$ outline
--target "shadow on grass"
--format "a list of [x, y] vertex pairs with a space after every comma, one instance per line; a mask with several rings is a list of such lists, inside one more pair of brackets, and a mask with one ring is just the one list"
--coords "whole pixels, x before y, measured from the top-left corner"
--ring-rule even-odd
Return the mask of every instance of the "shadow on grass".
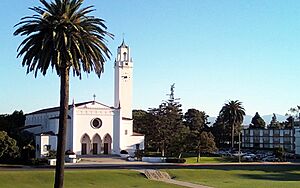
[[249, 179], [262, 180], [279, 181], [299, 181], [300, 177], [300, 174], [295, 173], [291, 173], [286, 172], [282, 173], [278, 173], [260, 174], [241, 174], [238, 176]]

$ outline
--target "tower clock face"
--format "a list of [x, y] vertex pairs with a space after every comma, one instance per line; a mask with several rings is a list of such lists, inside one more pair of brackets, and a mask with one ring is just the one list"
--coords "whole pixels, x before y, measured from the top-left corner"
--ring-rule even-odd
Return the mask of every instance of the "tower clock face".
[[102, 125], [102, 120], [99, 118], [95, 118], [91, 120], [91, 127], [95, 129], [99, 129]]

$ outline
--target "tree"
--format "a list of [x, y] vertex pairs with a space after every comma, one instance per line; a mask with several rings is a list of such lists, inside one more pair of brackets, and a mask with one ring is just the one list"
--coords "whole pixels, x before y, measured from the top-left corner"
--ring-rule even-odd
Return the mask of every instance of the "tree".
[[265, 127], [265, 122], [262, 117], [257, 113], [259, 112], [256, 112], [255, 116], [252, 118], [251, 123], [249, 127], [250, 128], [257, 128], [264, 129]]
[[227, 123], [230, 125], [231, 125], [231, 146], [233, 149], [234, 145], [234, 132], [235, 127], [237, 127], [241, 126], [242, 123], [244, 118], [245, 112], [245, 110], [242, 105], [242, 102], [241, 102], [237, 100], [233, 101], [234, 100], [230, 101], [223, 106], [220, 112], [220, 114], [222, 117], [225, 123]]
[[134, 110], [132, 111], [133, 123], [133, 131], [136, 132], [144, 134], [147, 132], [147, 124], [149, 124], [149, 120], [148, 122], [149, 117], [149, 113], [147, 111], [141, 110]]
[[7, 161], [13, 158], [17, 158], [19, 155], [19, 148], [18, 148], [16, 140], [8, 136], [8, 134], [4, 131], [0, 131], [0, 160], [3, 161]]
[[174, 94], [174, 83], [171, 87], [171, 93], [169, 94], [170, 98], [168, 100], [164, 101], [160, 104], [158, 108], [153, 108], [149, 110], [149, 120], [151, 123], [149, 127], [151, 127], [151, 133], [148, 135], [146, 135], [148, 142], [151, 147], [160, 149], [162, 151], [162, 155], [174, 156], [181, 153], [186, 147], [185, 142], [185, 138], [189, 130], [184, 126], [183, 121], [183, 116], [182, 112], [181, 105], [178, 101], [180, 99], [175, 99]]
[[[200, 146], [202, 148], [200, 148], [202, 152], [206, 152], [210, 153], [216, 151], [217, 149], [214, 139], [214, 137], [212, 133], [211, 132], [203, 131], [200, 136], [201, 143]], [[198, 160], [197, 161], [198, 163]]]
[[[208, 135], [206, 131], [205, 133], [204, 130], [207, 130], [209, 122], [207, 121], [208, 117], [208, 115], [206, 115], [204, 111], [200, 111], [195, 109], [188, 109], [184, 116], [184, 120], [185, 125], [189, 128], [189, 134], [187, 137], [187, 144], [190, 149], [193, 150], [197, 151], [198, 154], [197, 161], [198, 162], [200, 158], [200, 154], [204, 141], [206, 144], [207, 140], [204, 139], [210, 139], [212, 138], [208, 136], [210, 136], [214, 137], [212, 135]], [[214, 146], [215, 148], [215, 144], [213, 139]]]
[[224, 121], [222, 114], [219, 114], [215, 122], [211, 128], [210, 128], [213, 135], [214, 135], [215, 139], [214, 139], [218, 148], [220, 148], [227, 147], [228, 145], [231, 141], [231, 125]]
[[[4, 114], [0, 115], [0, 131], [5, 131], [8, 135], [10, 137], [17, 141], [17, 147], [18, 145], [21, 154], [22, 160], [25, 161], [31, 158], [31, 156], [34, 156], [34, 136], [32, 133], [23, 130], [25, 125], [25, 115], [24, 115], [22, 110], [20, 111], [15, 111], [11, 114]], [[30, 150], [28, 150], [29, 146], [30, 144]]]
[[278, 129], [282, 128], [282, 126], [283, 124], [278, 121], [277, 120], [276, 114], [274, 112], [273, 115], [269, 125], [268, 128]]
[[145, 150], [151, 149], [152, 145], [151, 142], [155, 136], [153, 132], [153, 128], [152, 125], [155, 118], [148, 112], [143, 110], [133, 110], [132, 114], [133, 118], [133, 131], [136, 132], [144, 134], [145, 136], [144, 142]]
[[73, 75], [81, 78], [81, 71], [89, 73], [94, 71], [99, 78], [101, 75], [106, 58], [110, 58], [111, 53], [106, 45], [106, 41], [105, 37], [113, 37], [113, 35], [106, 31], [107, 28], [104, 23], [104, 20], [87, 15], [93, 11], [92, 6], [81, 8], [83, 0], [56, 0], [49, 3], [44, 0], [39, 0], [44, 7], [34, 7], [29, 9], [35, 12], [35, 15], [22, 18], [20, 22], [15, 26], [19, 26], [14, 33], [14, 35], [28, 36], [27, 38], [19, 45], [17, 58], [23, 56], [22, 65], [27, 67], [27, 73], [34, 72], [35, 78], [40, 70], [42, 76], [46, 74], [49, 67], [55, 70], [60, 79], [60, 105], [59, 126], [57, 154], [57, 161], [54, 187], [63, 187], [64, 173], [64, 160], [66, 139], [67, 119], [69, 95], [69, 72], [73, 70]]
[[300, 107], [298, 104], [297, 107], [293, 107], [288, 110], [288, 111], [289, 112], [284, 115], [289, 117], [286, 120], [286, 122], [284, 122], [285, 127], [288, 128], [292, 128], [294, 127], [296, 122], [297, 122], [298, 125], [299, 121], [294, 121], [297, 120], [299, 120], [300, 116]]

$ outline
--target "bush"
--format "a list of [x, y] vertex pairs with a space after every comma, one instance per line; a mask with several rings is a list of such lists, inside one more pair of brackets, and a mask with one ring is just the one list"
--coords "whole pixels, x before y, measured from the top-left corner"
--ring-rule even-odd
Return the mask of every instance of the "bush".
[[136, 150], [135, 152], [135, 156], [139, 162], [140, 160], [141, 162], [143, 155], [144, 157], [144, 150]]
[[48, 163], [48, 159], [46, 158], [38, 158], [36, 159], [31, 159], [29, 163], [29, 165], [33, 165], [37, 166], [42, 165], [47, 165]]
[[48, 159], [55, 158], [56, 158], [56, 154], [58, 153], [54, 150], [49, 150], [46, 158]]
[[69, 150], [68, 149], [65, 153], [65, 155], [75, 155], [75, 153], [73, 151]]
[[148, 152], [150, 151], [144, 153], [145, 158], [146, 157], [161, 157], [162, 155], [162, 153], [160, 152]]
[[168, 158], [164, 161], [167, 163], [184, 163], [187, 161], [185, 159], [181, 158]]
[[125, 150], [121, 150], [120, 153], [121, 154], [127, 154], [129, 153]]

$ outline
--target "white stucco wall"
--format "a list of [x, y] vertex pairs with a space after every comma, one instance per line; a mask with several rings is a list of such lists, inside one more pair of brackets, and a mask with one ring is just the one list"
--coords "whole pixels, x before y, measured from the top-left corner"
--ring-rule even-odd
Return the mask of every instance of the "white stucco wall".
[[[86, 108], [77, 108], [75, 112], [76, 115], [75, 120], [73, 132], [74, 137], [73, 138], [73, 151], [77, 154], [81, 154], [81, 139], [84, 135], [88, 135], [92, 145], [92, 140], [95, 135], [98, 134], [103, 142], [103, 140], [106, 134], [109, 134], [113, 139], [113, 110], [111, 109], [105, 108], [101, 109], [91, 108], [92, 109]], [[98, 129], [94, 128], [91, 125], [91, 121], [95, 118], [100, 118], [102, 122], [102, 126]], [[113, 144], [110, 146], [113, 147]]]

